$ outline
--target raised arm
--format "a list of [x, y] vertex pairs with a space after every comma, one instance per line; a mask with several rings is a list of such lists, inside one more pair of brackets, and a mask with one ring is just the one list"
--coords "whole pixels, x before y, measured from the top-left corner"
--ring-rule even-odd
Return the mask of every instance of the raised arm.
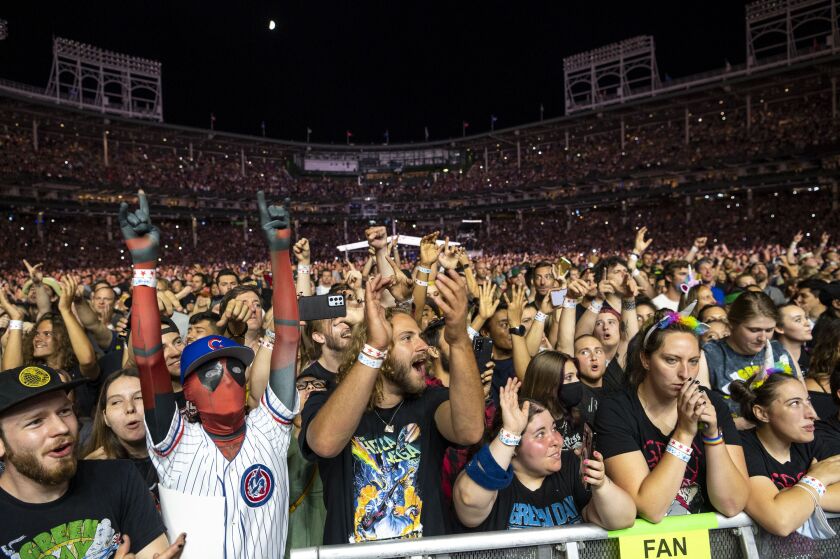
[[296, 290], [297, 294], [301, 296], [309, 296], [313, 295], [312, 285], [310, 272], [311, 260], [310, 254], [311, 254], [309, 242], [307, 238], [302, 238], [294, 244], [293, 249], [294, 254], [297, 260], [297, 267]]
[[419, 324], [421, 320], [427, 296], [428, 283], [430, 279], [432, 267], [436, 264], [439, 255], [442, 249], [437, 243], [437, 238], [440, 232], [436, 231], [423, 237], [420, 242], [420, 252], [418, 262], [415, 268], [413, 293], [414, 303], [414, 318]]
[[158, 260], [160, 233], [151, 222], [148, 203], [145, 194], [141, 189], [138, 193], [139, 209], [133, 212], [129, 211], [128, 203], [123, 202], [120, 207], [119, 218], [121, 231], [132, 259], [134, 271], [132, 297], [131, 328], [132, 349], [140, 377], [147, 428], [155, 445], [165, 438], [177, 409], [169, 373], [164, 361], [156, 287], [156, 265]]
[[297, 300], [289, 253], [291, 241], [290, 216], [285, 206], [267, 206], [264, 194], [261, 190], [258, 194], [258, 203], [261, 225], [269, 246], [273, 279], [273, 290], [272, 303], [275, 338], [271, 358], [271, 365], [268, 386], [288, 410], [294, 410], [297, 396], [295, 385], [295, 366], [300, 333]]
[[576, 279], [569, 282], [560, 319], [560, 328], [556, 348], [557, 350], [570, 355], [574, 355], [575, 326], [576, 322], [576, 307], [588, 290], [588, 286], [587, 282], [581, 279]]
[[[349, 442], [367, 408], [379, 373], [379, 369], [356, 360], [345, 377], [338, 385], [310, 423], [306, 433], [306, 441], [309, 447], [314, 453], [323, 458], [331, 458], [339, 454]], [[365, 310], [367, 338], [366, 343], [379, 351], [385, 351], [389, 348], [392, 336], [392, 330], [381, 303], [381, 293], [393, 279], [375, 275], [366, 283], [365, 298]]]
[[76, 314], [80, 322], [86, 331], [90, 333], [94, 340], [100, 348], [106, 348], [111, 344], [113, 333], [102, 322], [90, 306], [89, 302], [77, 293], [74, 299], [73, 305]]
[[61, 280], [61, 291], [58, 307], [68, 335], [72, 350], [79, 364], [80, 372], [89, 379], [96, 379], [99, 375], [99, 368], [93, 346], [86, 334], [84, 329], [72, 311], [72, 305], [78, 285], [77, 280], [66, 274]]
[[[522, 315], [525, 302], [524, 286], [512, 286], [511, 298], [507, 298], [507, 294], [502, 294], [508, 307], [508, 320], [510, 328], [519, 328], [522, 324]], [[531, 358], [529, 354], [525, 337], [511, 334], [513, 361], [515, 374], [520, 381], [524, 381], [525, 373]]]
[[10, 320], [8, 328], [8, 337], [5, 349], [2, 356], [2, 370], [8, 370], [23, 365], [22, 341], [23, 333], [23, 314], [18, 307], [10, 303], [5, 292], [5, 286], [0, 286], [0, 305], [8, 315]]

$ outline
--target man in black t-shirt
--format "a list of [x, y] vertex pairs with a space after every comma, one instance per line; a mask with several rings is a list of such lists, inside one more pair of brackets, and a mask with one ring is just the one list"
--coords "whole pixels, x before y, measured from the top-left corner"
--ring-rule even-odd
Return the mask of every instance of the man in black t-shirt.
[[73, 380], [64, 384], [55, 370], [41, 366], [27, 366], [0, 372], [0, 456], [6, 468], [0, 479], [0, 508], [3, 512], [3, 521], [0, 525], [0, 544], [6, 556], [23, 558], [53, 556], [110, 558], [132, 552], [139, 559], [167, 559], [179, 556], [186, 540], [184, 534], [170, 547], [150, 494], [133, 465], [127, 461], [77, 461], [75, 453], [79, 427], [67, 392], [86, 380]]
[[371, 277], [366, 287], [365, 304], [367, 343], [353, 365], [332, 391], [312, 395], [304, 408], [302, 432], [299, 438], [303, 455], [310, 460], [317, 460], [324, 487], [327, 516], [323, 543], [330, 544], [439, 535], [446, 531], [446, 515], [441, 496], [440, 468], [444, 450], [450, 444], [470, 445], [480, 441], [484, 431], [484, 396], [476, 363], [467, 331], [467, 298], [465, 281], [453, 272], [436, 277], [440, 295], [432, 297], [444, 313], [446, 339], [450, 347], [451, 381], [449, 390], [438, 388], [426, 389], [425, 376], [429, 364], [427, 344], [421, 339], [419, 327], [411, 315], [390, 308], [387, 319], [379, 298], [393, 280], [379, 276]]
[[307, 322], [304, 332], [305, 344], [311, 348], [312, 356], [315, 360], [311, 365], [302, 371], [301, 375], [312, 376], [326, 382], [328, 389], [335, 385], [335, 378], [345, 351], [352, 341], [352, 330], [346, 316], [341, 318], [316, 320]]

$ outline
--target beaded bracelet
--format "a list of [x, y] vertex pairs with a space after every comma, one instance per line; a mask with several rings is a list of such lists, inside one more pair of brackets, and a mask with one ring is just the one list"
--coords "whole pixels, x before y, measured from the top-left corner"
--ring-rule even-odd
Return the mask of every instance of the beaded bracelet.
[[665, 450], [683, 462], [688, 463], [690, 459], [691, 455], [683, 452], [677, 449], [669, 444]]
[[509, 432], [502, 428], [499, 433], [499, 439], [504, 445], [513, 447], [518, 446], [521, 440], [521, 435], [517, 435], [513, 433]]
[[384, 359], [374, 359], [361, 352], [358, 355], [357, 360], [364, 365], [374, 369], [378, 369], [382, 366]]
[[799, 479], [799, 483], [802, 483], [810, 487], [815, 490], [820, 497], [824, 495], [826, 491], [826, 487], [821, 481], [814, 477], [806, 475]]

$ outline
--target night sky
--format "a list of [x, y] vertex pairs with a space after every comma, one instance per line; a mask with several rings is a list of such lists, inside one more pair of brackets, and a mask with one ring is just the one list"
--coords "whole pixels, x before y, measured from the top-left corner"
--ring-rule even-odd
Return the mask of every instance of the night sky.
[[[165, 122], [208, 128], [210, 112], [216, 113], [216, 129], [259, 135], [261, 120], [266, 122], [268, 137], [304, 140], [307, 126], [313, 128], [312, 141], [344, 143], [346, 130], [352, 130], [354, 143], [381, 143], [388, 129], [391, 143], [421, 141], [428, 125], [431, 140], [461, 136], [461, 121], [470, 122], [469, 133], [487, 132], [491, 113], [497, 116], [496, 129], [538, 120], [540, 103], [544, 103], [546, 119], [563, 115], [562, 57], [640, 34], [654, 34], [660, 75], [674, 78], [744, 62], [744, 0], [711, 0], [704, 2], [493, 1], [473, 2], [407, 2], [403, 1], [307, 2], [189, 0], [108, 2], [89, 0], [82, 2], [10, 1], [0, 7], [0, 18], [8, 20], [9, 38], [0, 42], [0, 77], [44, 87], [50, 74], [52, 35], [89, 43], [103, 48], [162, 61]], [[268, 31], [269, 18], [278, 22], [275, 31]]]

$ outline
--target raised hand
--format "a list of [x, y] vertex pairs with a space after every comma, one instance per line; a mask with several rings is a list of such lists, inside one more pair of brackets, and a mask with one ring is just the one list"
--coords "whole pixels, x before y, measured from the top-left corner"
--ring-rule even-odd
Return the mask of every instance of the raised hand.
[[293, 248], [293, 252], [299, 264], [309, 265], [311, 261], [310, 258], [310, 247], [308, 239], [304, 238], [300, 238], [294, 245]]
[[119, 211], [119, 221], [122, 234], [130, 253], [133, 264], [156, 264], [159, 256], [160, 234], [158, 229], [152, 224], [150, 216], [149, 205], [144, 191], [139, 189], [138, 194], [139, 209], [131, 213], [126, 202], [121, 203]]
[[792, 242], [797, 244], [801, 242], [803, 240], [804, 236], [803, 232], [800, 230], [794, 235], [793, 240]]
[[701, 249], [706, 246], [707, 242], [707, 237], [703, 236], [704, 237], [697, 237], [694, 241], [693, 246], [697, 248], [698, 250]]
[[518, 394], [521, 384], [519, 380], [514, 378], [509, 378], [505, 386], [500, 388], [499, 399], [499, 405], [501, 409], [503, 428], [507, 431], [518, 436], [522, 434], [527, 427], [530, 402], [525, 402], [519, 407]]
[[567, 292], [566, 297], [570, 299], [580, 299], [588, 293], [590, 289], [590, 286], [588, 282], [582, 279], [575, 279], [570, 281], [567, 287]]
[[820, 245], [825, 247], [828, 243], [830, 238], [830, 234], [828, 232], [824, 232], [821, 234], [820, 241]]
[[232, 335], [237, 336], [244, 335], [248, 328], [247, 321], [252, 313], [252, 308], [244, 301], [232, 299], [228, 303], [219, 321], [216, 322], [216, 326], [223, 332], [227, 329]]
[[448, 237], [446, 237], [442, 252], [438, 256], [438, 260], [439, 264], [448, 270], [454, 270], [458, 264], [458, 260], [457, 247], [454, 246], [450, 247]]
[[366, 229], [365, 231], [365, 235], [370, 247], [376, 250], [385, 249], [387, 245], [387, 229], [383, 226], [374, 226]]
[[597, 287], [599, 295], [603, 298], [606, 298], [606, 296], [615, 292], [615, 289], [612, 282], [607, 279], [607, 272], [606, 268], [605, 268], [601, 279]]
[[370, 276], [365, 288], [365, 315], [367, 331], [367, 343], [377, 349], [383, 351], [388, 349], [392, 338], [392, 328], [385, 315], [385, 311], [381, 304], [380, 300], [382, 293], [393, 281], [393, 277], [384, 277], [380, 275]]
[[67, 311], [67, 312], [71, 311], [76, 292], [78, 285], [78, 281], [69, 275], [64, 275], [60, 281], [61, 291], [58, 303], [59, 310], [63, 312]]
[[270, 251], [275, 252], [289, 249], [291, 242], [290, 215], [286, 207], [289, 202], [287, 199], [284, 206], [267, 205], [264, 192], [260, 190], [257, 194], [261, 227], [266, 237]]
[[511, 297], [508, 299], [507, 293], [503, 294], [505, 301], [508, 306], [508, 320], [510, 327], [515, 328], [519, 327], [522, 322], [522, 316], [525, 304], [525, 299], [524, 286], [513, 285], [511, 289]]
[[39, 263], [33, 266], [24, 258], [23, 262], [31, 279], [34, 284], [39, 284], [43, 279], [43, 273], [39, 270], [43, 265], [43, 263]]
[[645, 240], [646, 235], [648, 230], [646, 226], [643, 226], [637, 231], [635, 239], [634, 249], [634, 253], [640, 256], [644, 253], [645, 250], [649, 247], [652, 242], [652, 238]]
[[436, 284], [439, 293], [431, 296], [443, 314], [445, 322], [444, 337], [451, 346], [458, 342], [468, 341], [467, 324], [467, 312], [468, 306], [465, 280], [453, 270], [449, 270], [445, 273], [437, 275]]
[[420, 242], [420, 264], [425, 267], [429, 267], [437, 261], [439, 255], [443, 249], [443, 246], [437, 244], [437, 239], [439, 235], [439, 231], [434, 231], [436, 232], [423, 236]]
[[488, 282], [479, 286], [479, 307], [478, 312], [481, 319], [485, 322], [491, 318], [495, 312], [501, 300], [495, 297], [495, 286], [492, 282]]
[[461, 266], [465, 268], [470, 265], [470, 258], [467, 252], [465, 247], [461, 246], [462, 247], [457, 247], [456, 252], [458, 257], [458, 261]]
[[11, 304], [6, 295], [6, 290], [4, 285], [0, 290], [0, 306], [8, 315], [11, 320], [23, 320], [23, 314], [20, 310], [16, 305]]
[[413, 283], [402, 271], [399, 266], [392, 257], [386, 253], [385, 257], [394, 273], [394, 280], [388, 288], [388, 290], [397, 302], [401, 302], [405, 301], [411, 297], [413, 289]]

